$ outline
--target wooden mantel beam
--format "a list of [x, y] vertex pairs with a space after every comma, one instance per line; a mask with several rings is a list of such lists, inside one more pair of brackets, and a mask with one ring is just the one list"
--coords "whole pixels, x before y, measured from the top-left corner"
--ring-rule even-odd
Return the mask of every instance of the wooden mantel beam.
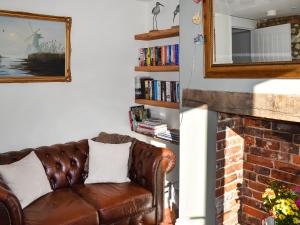
[[209, 109], [213, 111], [229, 113], [241, 115], [245, 115], [270, 119], [282, 120], [296, 122], [300, 122], [300, 96], [290, 95], [265, 94], [233, 92], [215, 91], [199, 90], [185, 89], [183, 92], [183, 96], [182, 103], [184, 107], [193, 107], [191, 108], [207, 105]]

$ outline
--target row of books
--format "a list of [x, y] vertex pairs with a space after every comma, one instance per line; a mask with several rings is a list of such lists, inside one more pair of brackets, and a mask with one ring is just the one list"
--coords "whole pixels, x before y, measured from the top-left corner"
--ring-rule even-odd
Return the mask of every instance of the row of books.
[[160, 46], [156, 47], [142, 48], [139, 49], [139, 66], [158, 66], [175, 65], [179, 65], [179, 44], [173, 44], [175, 45]]
[[155, 80], [151, 78], [140, 78], [140, 80], [134, 85], [136, 85], [135, 90], [135, 95], [136, 99], [144, 99], [160, 101], [173, 102], [179, 102], [180, 98], [180, 86], [179, 82], [175, 81], [167, 81]]

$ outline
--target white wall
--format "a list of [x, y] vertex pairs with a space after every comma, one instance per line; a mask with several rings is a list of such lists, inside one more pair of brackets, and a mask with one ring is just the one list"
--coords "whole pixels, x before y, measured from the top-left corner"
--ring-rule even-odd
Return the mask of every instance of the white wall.
[[73, 82], [69, 83], [42, 83], [20, 84], [0, 84], [0, 152], [5, 152], [9, 150], [18, 150], [27, 147], [46, 145], [92, 137], [96, 135], [101, 131], [110, 131], [124, 133], [129, 133], [128, 107], [133, 104], [134, 96], [134, 67], [136, 63], [137, 49], [139, 45], [133, 38], [134, 34], [145, 31], [147, 18], [146, 17], [147, 3], [129, 0], [124, 1], [114, 0], [91, 0], [87, 1], [75, 0], [53, 0], [49, 1], [39, 0], [1, 0], [0, 5], [1, 9], [65, 16], [71, 16], [73, 20], [72, 31], [72, 62], [71, 66]]

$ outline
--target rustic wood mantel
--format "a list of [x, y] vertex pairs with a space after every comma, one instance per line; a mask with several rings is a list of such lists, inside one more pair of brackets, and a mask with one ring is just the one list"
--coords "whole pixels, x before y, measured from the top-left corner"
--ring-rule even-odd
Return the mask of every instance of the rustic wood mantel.
[[199, 90], [185, 89], [183, 92], [183, 96], [182, 103], [184, 107], [193, 107], [191, 108], [207, 105], [208, 109], [214, 111], [221, 112], [258, 117], [296, 122], [300, 122], [300, 96], [290, 95], [265, 94], [233, 92], [215, 91]]

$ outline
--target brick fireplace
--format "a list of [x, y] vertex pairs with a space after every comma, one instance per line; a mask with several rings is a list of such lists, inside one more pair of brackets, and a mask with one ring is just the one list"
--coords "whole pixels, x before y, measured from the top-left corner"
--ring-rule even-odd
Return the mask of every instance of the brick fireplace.
[[237, 224], [248, 225], [257, 225], [261, 224], [260, 219], [267, 216], [263, 209], [261, 198], [262, 194], [265, 189], [268, 182], [272, 180], [283, 182], [291, 186], [300, 185], [300, 157], [299, 153], [300, 141], [300, 124], [290, 122], [230, 114], [223, 113], [219, 113], [218, 118], [216, 158], [216, 203], [218, 224], [229, 225]]
[[197, 107], [206, 108], [211, 111], [217, 112], [216, 147], [216, 167], [215, 194], [216, 224], [221, 225], [261, 225], [261, 219], [268, 216], [263, 209], [261, 196], [269, 181], [276, 180], [284, 183], [290, 186], [300, 186], [300, 96], [289, 96], [266, 94], [238, 93], [194, 90], [185, 90], [183, 94], [183, 106], [195, 108]]

